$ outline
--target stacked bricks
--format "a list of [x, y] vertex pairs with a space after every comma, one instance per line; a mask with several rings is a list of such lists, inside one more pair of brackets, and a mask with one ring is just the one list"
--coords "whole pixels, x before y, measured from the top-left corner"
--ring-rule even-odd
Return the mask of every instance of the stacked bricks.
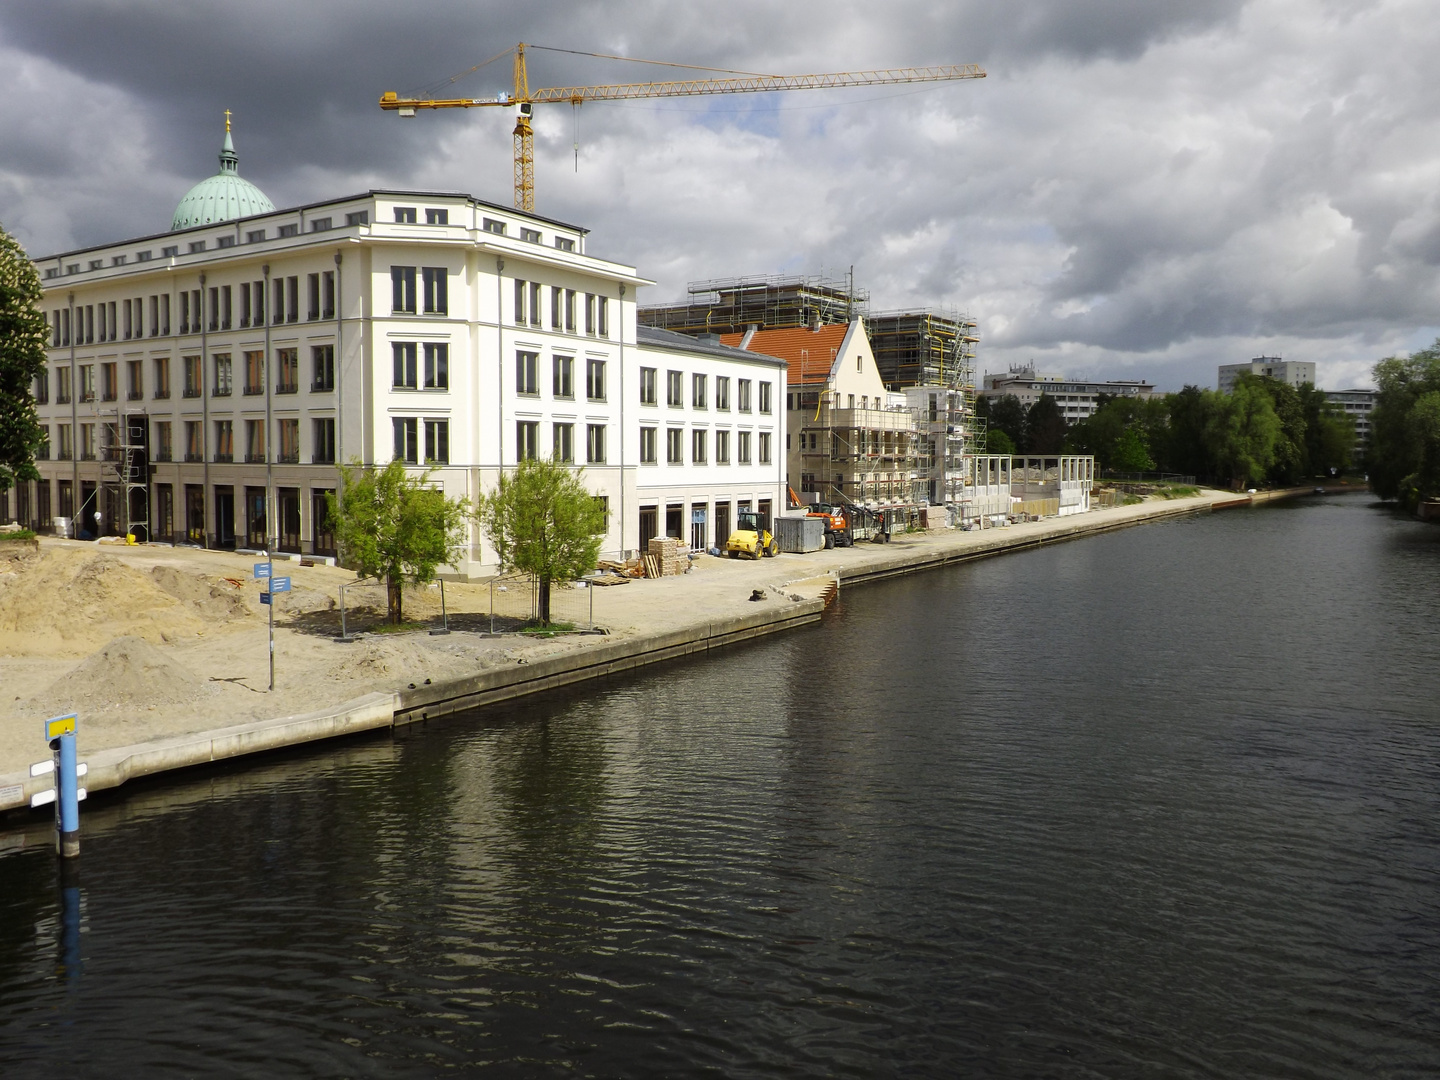
[[670, 537], [652, 537], [649, 542], [649, 554], [658, 566], [658, 576], [672, 576], [684, 573], [688, 566], [688, 560], [681, 557], [681, 543], [679, 539]]

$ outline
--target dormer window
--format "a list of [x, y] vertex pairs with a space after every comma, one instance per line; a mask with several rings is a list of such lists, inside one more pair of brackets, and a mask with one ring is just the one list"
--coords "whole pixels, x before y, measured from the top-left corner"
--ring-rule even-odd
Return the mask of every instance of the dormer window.
[[416, 214], [416, 208], [412, 207], [397, 207], [394, 208], [394, 217], [395, 223], [408, 224], [416, 223], [417, 219]]
[[541, 242], [541, 233], [537, 230], [526, 228], [521, 228], [521, 239], [524, 241], [537, 244]]
[[282, 238], [298, 236], [298, 224], [286, 224], [279, 226], [278, 235]]
[[557, 236], [555, 239], [555, 247], [560, 250], [568, 252], [574, 252], [575, 248], [575, 241], [571, 238]]
[[235, 245], [235, 236], [222, 236], [217, 239], [217, 246], [220, 248], [229, 248]]
[[58, 277], [59, 275], [59, 268], [51, 267], [46, 269], [45, 277], [48, 279]]
[[502, 236], [506, 234], [506, 223], [492, 218], [482, 218], [482, 227], [483, 231]]
[[178, 246], [171, 245], [173, 246], [165, 246], [162, 250], [162, 257], [167, 258], [178, 257]]
[[65, 273], [68, 275], [75, 274], [80, 272], [80, 264], [77, 263], [73, 264], [67, 264], [65, 268]]
[[89, 260], [88, 268], [92, 271], [101, 269], [103, 266], [103, 260], [101, 259]]
[[202, 240], [189, 242], [189, 253], [199, 253], [205, 251], [206, 247], [206, 241]]
[[346, 214], [346, 223], [347, 227], [366, 225], [369, 223], [369, 214], [368, 210], [360, 210], [362, 211], [351, 212]]
[[144, 250], [136, 253], [137, 262], [147, 262], [151, 260], [153, 252], [149, 250]]
[[117, 255], [112, 257], [112, 266], [120, 266], [125, 265], [127, 261], [127, 256], [123, 255]]
[[440, 208], [426, 208], [426, 223], [430, 225], [448, 225], [448, 209]]
[[314, 232], [331, 230], [332, 224], [332, 219], [328, 217], [314, 219], [310, 224], [311, 231]]

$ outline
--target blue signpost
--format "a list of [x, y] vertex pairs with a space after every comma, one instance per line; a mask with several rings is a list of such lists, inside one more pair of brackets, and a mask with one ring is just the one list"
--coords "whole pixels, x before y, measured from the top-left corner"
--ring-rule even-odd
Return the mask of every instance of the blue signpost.
[[[54, 787], [52, 797], [56, 805], [57, 849], [61, 857], [70, 858], [79, 855], [79, 827], [78, 802], [86, 796], [79, 784], [79, 778], [84, 771], [77, 759], [76, 739], [77, 715], [71, 714], [44, 721], [44, 735], [53, 755]], [[32, 775], [36, 774], [38, 767], [32, 767]], [[38, 804], [32, 796], [32, 806]]]
[[267, 562], [254, 564], [254, 579], [267, 581], [268, 591], [261, 594], [261, 602], [269, 608], [269, 690], [274, 691], [274, 665], [275, 657], [273, 628], [274, 610], [274, 597], [276, 593], [291, 591], [291, 580], [288, 576], [280, 577], [273, 576], [273, 562], [266, 551]]

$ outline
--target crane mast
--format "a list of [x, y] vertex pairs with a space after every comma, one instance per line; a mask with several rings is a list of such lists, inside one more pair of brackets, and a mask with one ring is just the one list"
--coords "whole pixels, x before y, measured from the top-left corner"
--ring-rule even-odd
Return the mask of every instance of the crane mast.
[[514, 200], [517, 210], [534, 211], [533, 106], [537, 103], [570, 103], [575, 106], [587, 101], [608, 101], [884, 85], [985, 78], [986, 74], [977, 64], [898, 68], [797, 75], [736, 74], [736, 78], [713, 78], [582, 86], [561, 86], [530, 90], [525, 60], [526, 45], [520, 42], [515, 49], [513, 69], [513, 93], [487, 98], [401, 98], [393, 91], [386, 91], [379, 100], [380, 109], [413, 118], [419, 110], [514, 106], [516, 114], [514, 133]]

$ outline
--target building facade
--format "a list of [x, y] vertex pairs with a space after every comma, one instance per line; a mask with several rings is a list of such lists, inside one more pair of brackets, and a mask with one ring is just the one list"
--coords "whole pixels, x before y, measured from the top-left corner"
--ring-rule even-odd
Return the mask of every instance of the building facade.
[[1340, 409], [1353, 422], [1355, 430], [1355, 444], [1353, 454], [1354, 461], [1358, 464], [1363, 462], [1371, 433], [1371, 417], [1379, 391], [1366, 389], [1349, 389], [1347, 390], [1326, 392], [1326, 399]]
[[[637, 338], [634, 291], [647, 283], [633, 268], [587, 254], [585, 229], [453, 193], [376, 191], [295, 208], [224, 219], [225, 190], [197, 200], [201, 184], [181, 204], [192, 224], [168, 232], [37, 260], [51, 333], [49, 363], [35, 393], [50, 442], [40, 481], [15, 496], [16, 515], [44, 528], [63, 518], [78, 537], [133, 532], [140, 539], [330, 555], [336, 546], [323, 507], [345, 463], [384, 464], [395, 458], [423, 470], [449, 495], [474, 501], [522, 458], [552, 455], [585, 468], [586, 483], [609, 511], [604, 553], [623, 557], [655, 532], [671, 532], [677, 505], [687, 539], [702, 514], [706, 541], [737, 505], [782, 505], [782, 360], [647, 331]], [[476, 526], [458, 572], [491, 573], [496, 558]], [[228, 133], [216, 186], [235, 169]], [[679, 403], [661, 396], [677, 378], [686, 391]]]
[[1262, 356], [1245, 363], [1218, 366], [1218, 391], [1228, 394], [1233, 391], [1236, 380], [1243, 374], [1251, 374], [1275, 379], [1297, 389], [1304, 384], [1315, 385], [1316, 367], [1314, 362], [1286, 361], [1279, 357], [1266, 357]]
[[1059, 375], [1038, 372], [1032, 363], [1011, 368], [1006, 374], [985, 374], [981, 395], [991, 400], [1014, 395], [1027, 410], [1046, 394], [1055, 399], [1068, 424], [1093, 416], [1100, 405], [1102, 395], [1147, 400], [1155, 395], [1154, 385], [1142, 380], [1120, 380], [1104, 381], [1068, 380]]

